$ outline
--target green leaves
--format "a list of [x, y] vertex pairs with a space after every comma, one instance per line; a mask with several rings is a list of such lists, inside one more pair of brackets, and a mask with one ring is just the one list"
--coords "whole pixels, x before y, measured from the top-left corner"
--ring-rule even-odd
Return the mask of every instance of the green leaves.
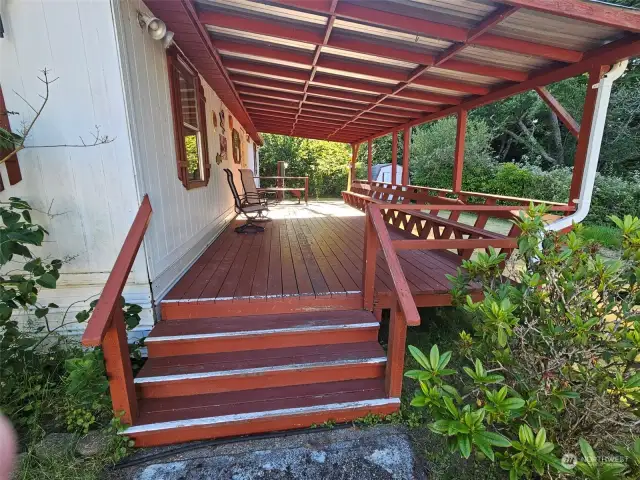
[[579, 442], [580, 450], [582, 454], [583, 460], [577, 463], [576, 468], [579, 471], [587, 478], [593, 480], [612, 480], [619, 479], [626, 469], [624, 464], [616, 462], [600, 462], [593, 449], [589, 443], [584, 438], [580, 438]]
[[42, 274], [36, 281], [38, 284], [46, 288], [52, 289], [56, 288], [56, 282], [57, 280], [55, 276], [51, 273], [47, 272], [47, 273]]
[[439, 350], [437, 345], [433, 345], [428, 359], [417, 347], [409, 345], [408, 349], [410, 353], [416, 361], [424, 370], [410, 370], [405, 373], [406, 377], [424, 381], [432, 380], [440, 383], [440, 377], [455, 374], [455, 370], [445, 368], [451, 360], [451, 352], [446, 352], [440, 356]]
[[[420, 368], [406, 373], [408, 377], [417, 379], [419, 387], [412, 404], [427, 409], [434, 421], [429, 428], [447, 439], [448, 447], [463, 456], [478, 455], [497, 462], [514, 478], [556, 478], [561, 473], [592, 479], [640, 478], [640, 440], [637, 453], [629, 446], [632, 442], [630, 430], [620, 425], [635, 425], [640, 414], [640, 220], [630, 217], [612, 219], [623, 232], [622, 251], [613, 258], [598, 253], [598, 247], [584, 239], [579, 228], [569, 235], [544, 231], [544, 207], [535, 207], [520, 218], [522, 259], [506, 278], [492, 270], [500, 260], [492, 251], [465, 262], [452, 283], [455, 295], [480, 287], [485, 297], [479, 300], [464, 293], [464, 331], [450, 344], [441, 343], [423, 354], [417, 350], [409, 349]], [[599, 462], [591, 447], [597, 441], [600, 457], [609, 456], [616, 443], [625, 443], [626, 464]], [[578, 435], [585, 437], [580, 444], [584, 460], [571, 470], [556, 457], [556, 453], [575, 453]], [[450, 355], [440, 355], [440, 350], [453, 350], [454, 341], [457, 355], [470, 361], [451, 374]], [[492, 444], [491, 434], [501, 435], [501, 445]]]
[[468, 367], [462, 367], [467, 375], [473, 379], [475, 383], [480, 384], [485, 384], [500, 383], [504, 381], [504, 377], [502, 375], [494, 374], [487, 373], [482, 363], [479, 359], [475, 359], [475, 371]]

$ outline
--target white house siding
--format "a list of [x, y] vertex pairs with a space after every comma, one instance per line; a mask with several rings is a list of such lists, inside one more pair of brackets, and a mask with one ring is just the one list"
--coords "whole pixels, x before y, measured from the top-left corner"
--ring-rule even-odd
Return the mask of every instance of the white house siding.
[[[70, 259], [64, 266], [58, 290], [44, 290], [40, 298], [45, 302], [52, 301], [64, 307], [78, 301], [71, 313], [86, 307], [85, 300], [101, 291], [141, 200], [134, 177], [134, 170], [111, 4], [108, 0], [5, 0], [0, 3], [6, 38], [0, 39], [0, 80], [8, 110], [22, 112], [22, 117], [11, 116], [12, 129], [18, 130], [22, 120], [29, 120], [33, 114], [17, 94], [21, 95], [34, 105], [40, 105], [44, 85], [36, 78], [44, 67], [50, 70], [51, 78], [59, 78], [51, 87], [50, 101], [32, 133], [29, 144], [78, 144], [80, 135], [88, 142], [95, 125], [100, 125], [102, 133], [116, 138], [111, 144], [90, 148], [60, 148], [23, 150], [19, 155], [23, 181], [10, 187], [4, 166], [0, 167], [5, 187], [0, 199], [17, 196], [29, 201], [35, 209], [56, 214], [52, 219], [40, 213], [33, 216], [51, 232], [40, 252], [43, 257]], [[152, 325], [151, 298], [145, 259], [139, 255], [125, 291], [126, 299], [144, 306], [143, 325]]]
[[[214, 91], [203, 81], [206, 96], [209, 157], [212, 163], [210, 183], [207, 187], [186, 190], [177, 177], [171, 110], [165, 50], [159, 42], [153, 40], [139, 27], [136, 10], [150, 12], [144, 4], [137, 0], [113, 1], [128, 109], [129, 120], [139, 187], [142, 192], [148, 192], [154, 212], [146, 238], [146, 254], [155, 299], [162, 297], [189, 266], [215, 238], [225, 226], [233, 214], [233, 201], [222, 168], [229, 167], [236, 171], [239, 166], [233, 163], [231, 131], [229, 127], [229, 113], [226, 108], [226, 131], [228, 147], [227, 159], [220, 165], [216, 164], [221, 126], [214, 128], [213, 117], [220, 111], [221, 103]], [[246, 134], [237, 121], [233, 122], [246, 144]]]

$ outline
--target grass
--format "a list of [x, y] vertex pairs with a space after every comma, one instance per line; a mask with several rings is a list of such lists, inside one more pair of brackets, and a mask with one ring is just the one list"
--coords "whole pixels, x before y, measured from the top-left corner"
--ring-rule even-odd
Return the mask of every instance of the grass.
[[[410, 427], [410, 436], [416, 453], [425, 465], [430, 478], [436, 480], [507, 480], [508, 474], [497, 465], [487, 462], [478, 462], [471, 458], [467, 461], [458, 454], [452, 454], [448, 450], [445, 438], [430, 431], [427, 426], [433, 419], [429, 417], [425, 409], [413, 407], [409, 405], [418, 386], [414, 380], [404, 378], [403, 385], [401, 414], [404, 423]], [[467, 361], [456, 354], [456, 343], [462, 330], [471, 331], [471, 325], [463, 312], [453, 307], [445, 308], [420, 308], [421, 326], [408, 328], [406, 344], [415, 346], [428, 354], [433, 344], [438, 344], [441, 352], [452, 350], [453, 355], [448, 368], [460, 368]], [[405, 360], [405, 371], [418, 368], [417, 362], [407, 353]], [[383, 342], [387, 333], [385, 329], [389, 318], [384, 318], [382, 333]]]
[[14, 480], [95, 480], [101, 477], [103, 471], [106, 466], [112, 464], [108, 459], [102, 458], [89, 459], [85, 460], [77, 458], [70, 454], [65, 456], [53, 457], [41, 459], [31, 453], [27, 453], [22, 456], [18, 472], [13, 476]]
[[589, 225], [591, 226], [586, 226], [582, 229], [581, 236], [586, 240], [591, 240], [606, 248], [617, 250], [621, 248], [622, 242], [622, 238], [620, 230], [618, 228], [601, 225]]

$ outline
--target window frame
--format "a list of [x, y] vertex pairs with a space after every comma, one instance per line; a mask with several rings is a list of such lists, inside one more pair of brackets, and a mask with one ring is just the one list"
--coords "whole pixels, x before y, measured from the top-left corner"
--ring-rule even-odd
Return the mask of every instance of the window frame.
[[[200, 76], [194, 66], [173, 46], [167, 52], [167, 66], [169, 77], [169, 85], [173, 124], [175, 149], [178, 177], [185, 189], [189, 190], [207, 186], [209, 182], [211, 166], [209, 159], [206, 116], [206, 101]], [[191, 129], [195, 126], [186, 123], [183, 116], [180, 89], [180, 76], [193, 83], [196, 100], [196, 112], [198, 124], [195, 129], [200, 163], [199, 167], [200, 179], [192, 179], [188, 167], [187, 154], [183, 139], [185, 127]]]
[[[17, 153], [4, 162], [9, 182], [9, 185], [14, 185], [18, 183], [22, 180], [22, 176]], [[1, 84], [0, 86], [0, 127], [10, 132], [11, 130], [9, 119], [9, 112], [7, 111]], [[0, 160], [11, 152], [11, 150], [4, 150], [0, 149]], [[5, 190], [5, 186], [2, 178], [0, 175], [0, 192]]]

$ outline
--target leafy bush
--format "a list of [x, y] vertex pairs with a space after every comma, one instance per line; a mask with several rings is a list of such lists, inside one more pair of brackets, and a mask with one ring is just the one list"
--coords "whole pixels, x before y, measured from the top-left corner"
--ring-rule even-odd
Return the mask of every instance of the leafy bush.
[[[451, 188], [456, 130], [456, 118], [448, 117], [442, 120], [416, 128], [412, 138], [410, 157], [410, 166], [411, 180], [413, 184], [442, 188]], [[470, 119], [467, 128], [467, 140], [465, 148], [465, 166], [464, 171], [465, 189], [471, 189], [475, 186], [484, 185], [492, 179], [495, 166], [492, 156], [490, 131], [484, 122]]]
[[[89, 310], [81, 311], [73, 318], [69, 318], [69, 309], [60, 313], [61, 319], [54, 325], [49, 320], [50, 310], [62, 311], [54, 304], [43, 305], [37, 300], [42, 288], [52, 289], [56, 287], [64, 261], [58, 260], [45, 261], [34, 254], [31, 248], [41, 246], [47, 232], [44, 227], [32, 221], [30, 205], [19, 198], [12, 198], [7, 202], [0, 202], [0, 271], [5, 272], [0, 277], [0, 410], [7, 415], [18, 431], [23, 450], [27, 451], [48, 432], [66, 430], [77, 433], [87, 433], [90, 429], [105, 428], [115, 434], [118, 421], [114, 423], [103, 356], [101, 349], [82, 349], [77, 342], [58, 333], [71, 322], [86, 322], [97, 301], [91, 302]], [[128, 304], [121, 298], [126, 327], [133, 328], [139, 324], [141, 306]], [[111, 450], [106, 456], [110, 462], [126, 453], [127, 439], [114, 436]], [[28, 332], [20, 329], [14, 313], [26, 312], [35, 323], [35, 328]], [[50, 468], [49, 463], [26, 460], [27, 470], [32, 463], [39, 468]]]
[[613, 249], [619, 249], [622, 244], [622, 237], [619, 229], [602, 225], [590, 225], [580, 229], [580, 236], [586, 240], [591, 240], [595, 243], [602, 246]]
[[[592, 242], [584, 240], [579, 231], [564, 235], [545, 231], [541, 216], [545, 209], [532, 207], [520, 220], [519, 255], [526, 268], [519, 270], [515, 284], [500, 275], [505, 256], [492, 250], [464, 263], [457, 277], [451, 277], [454, 296], [473, 321], [473, 334], [461, 332], [457, 350], [471, 364], [460, 369], [447, 368], [452, 356], [451, 351], [441, 354], [437, 345], [432, 347], [428, 357], [414, 347], [409, 350], [421, 368], [407, 372], [406, 376], [417, 380], [420, 388], [411, 403], [415, 406], [427, 408], [435, 420], [430, 426], [433, 431], [446, 437], [451, 450], [468, 457], [473, 453], [496, 462], [514, 478], [574, 473], [587, 478], [637, 478], [637, 442], [630, 446], [640, 432], [640, 370], [637, 360], [640, 349], [640, 219], [627, 216], [623, 219], [612, 217], [623, 238], [621, 258], [611, 260], [603, 259]], [[481, 282], [485, 290], [484, 300], [475, 303], [466, 292], [471, 281]], [[559, 456], [581, 453], [584, 459], [576, 465], [562, 464]], [[600, 462], [593, 451], [593, 447], [603, 456], [618, 454], [628, 462]]]

